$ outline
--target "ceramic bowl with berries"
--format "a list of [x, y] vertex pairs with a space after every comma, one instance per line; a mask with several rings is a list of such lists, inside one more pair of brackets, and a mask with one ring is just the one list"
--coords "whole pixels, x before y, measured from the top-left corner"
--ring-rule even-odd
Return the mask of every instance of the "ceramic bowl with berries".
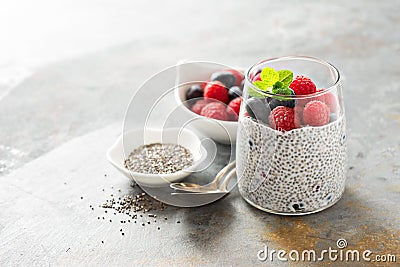
[[216, 63], [204, 62], [189, 62], [178, 66], [175, 94], [176, 101], [186, 115], [191, 126], [206, 138], [210, 138], [220, 143], [227, 144], [236, 143], [237, 124], [242, 98], [242, 94], [244, 79], [243, 71]]

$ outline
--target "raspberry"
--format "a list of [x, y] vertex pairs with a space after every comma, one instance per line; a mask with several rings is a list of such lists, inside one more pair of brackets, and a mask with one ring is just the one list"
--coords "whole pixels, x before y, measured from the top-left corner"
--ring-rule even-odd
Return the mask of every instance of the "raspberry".
[[329, 108], [326, 104], [322, 102], [317, 100], [314, 100], [308, 103], [307, 103], [304, 109], [303, 114], [303, 118], [304, 124], [312, 126], [321, 126], [325, 125], [329, 122], [330, 116]]
[[238, 97], [234, 99], [229, 103], [228, 107], [234, 111], [237, 115], [239, 115], [240, 107], [241, 106], [242, 98], [240, 97]]
[[296, 77], [289, 86], [294, 91], [296, 95], [303, 95], [312, 94], [316, 92], [316, 85], [308, 78], [304, 76], [296, 76]]
[[213, 102], [208, 104], [202, 109], [201, 114], [201, 115], [206, 117], [215, 119], [220, 120], [230, 120], [230, 117], [226, 110], [226, 105], [222, 103], [218, 102]]
[[261, 81], [261, 73], [256, 74], [252, 79], [252, 82], [259, 81]]
[[215, 99], [224, 103], [228, 103], [229, 102], [229, 98], [228, 91], [222, 83], [218, 81], [214, 81], [216, 82], [209, 82], [204, 89], [204, 97], [207, 99]]
[[301, 124], [297, 121], [295, 124], [295, 118], [294, 109], [283, 106], [277, 106], [271, 113], [269, 117], [269, 122], [272, 128], [276, 130], [285, 131], [289, 131], [296, 128], [296, 126], [298, 126]]
[[[331, 113], [335, 113], [337, 110], [338, 104], [336, 98], [334, 94], [330, 92], [326, 92], [326, 93], [322, 95], [317, 97], [317, 100], [324, 102], [329, 108]], [[318, 92], [322, 92], [327, 89], [322, 88], [315, 90]]]
[[200, 115], [202, 110], [204, 107], [205, 106], [210, 102], [203, 99], [200, 100], [196, 101], [196, 103], [192, 106], [191, 110], [195, 113], [199, 114]]
[[228, 69], [230, 70], [226, 70], [231, 73], [235, 76], [236, 80], [236, 86], [240, 86], [242, 82], [242, 81], [244, 78], [243, 74], [239, 71], [235, 69]]

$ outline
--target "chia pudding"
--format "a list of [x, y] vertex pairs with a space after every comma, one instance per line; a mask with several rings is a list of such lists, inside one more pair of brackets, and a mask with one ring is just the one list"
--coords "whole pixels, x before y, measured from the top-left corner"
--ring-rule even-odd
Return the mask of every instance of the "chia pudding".
[[277, 131], [268, 126], [257, 122], [245, 116], [239, 125], [238, 133], [237, 162], [238, 187], [241, 194], [249, 203], [261, 209], [275, 213], [294, 214], [311, 213], [330, 206], [339, 200], [344, 190], [346, 164], [346, 148], [345, 119], [342, 117], [327, 125], [319, 127], [304, 127], [286, 132]]
[[316, 58], [296, 56], [271, 59], [263, 61], [250, 68], [246, 75], [239, 118], [237, 139], [236, 160], [239, 192], [246, 201], [258, 208], [272, 213], [290, 215], [301, 215], [320, 211], [333, 205], [340, 199], [344, 191], [346, 174], [346, 126], [341, 84], [338, 70], [330, 64]]

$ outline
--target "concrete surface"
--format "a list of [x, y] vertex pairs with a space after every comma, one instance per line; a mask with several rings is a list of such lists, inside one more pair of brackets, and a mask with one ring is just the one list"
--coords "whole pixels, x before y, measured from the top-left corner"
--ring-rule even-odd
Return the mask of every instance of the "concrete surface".
[[[226, 1], [166, 2], [122, 1], [96, 1], [62, 2], [58, 8], [45, 1], [27, 5], [25, 0], [9, 9], [2, 9], [4, 21], [15, 22], [2, 27], [8, 30], [0, 45], [1, 64], [0, 104], [0, 266], [145, 265], [290, 265], [286, 262], [259, 262], [256, 253], [266, 245], [271, 249], [299, 250], [336, 248], [336, 239], [345, 238], [351, 249], [370, 250], [377, 254], [396, 254], [400, 263], [400, 216], [398, 212], [400, 197], [400, 103], [400, 31], [400, 4], [396, 1], [255, 1], [251, 3]], [[348, 126], [349, 162], [347, 188], [342, 200], [332, 208], [317, 214], [303, 217], [286, 217], [270, 215], [252, 208], [241, 199], [236, 190], [218, 202], [197, 209], [183, 209], [171, 207], [162, 212], [170, 219], [144, 227], [136, 224], [120, 224], [117, 220], [110, 222], [96, 219], [105, 212], [97, 207], [111, 194], [131, 193], [130, 182], [111, 167], [105, 160], [104, 153], [121, 131], [124, 112], [134, 91], [146, 78], [183, 58], [214, 61], [237, 66], [249, 66], [260, 59], [288, 54], [306, 54], [322, 58], [336, 65], [342, 73]], [[344, 266], [343, 262], [328, 262], [318, 264]], [[120, 233], [121, 225], [126, 233], [123, 237]], [[43, 20], [35, 21], [34, 13]], [[88, 205], [97, 206], [93, 212]], [[297, 263], [306, 266], [310, 263]]]

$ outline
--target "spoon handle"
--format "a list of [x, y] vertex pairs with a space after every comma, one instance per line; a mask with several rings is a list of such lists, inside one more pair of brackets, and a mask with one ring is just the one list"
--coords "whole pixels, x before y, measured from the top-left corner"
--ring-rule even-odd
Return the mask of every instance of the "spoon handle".
[[221, 182], [220, 190], [224, 191], [228, 191], [227, 187], [229, 183], [233, 176], [234, 177], [236, 174], [236, 168], [233, 168], [226, 176], [222, 183]]
[[235, 161], [234, 161], [230, 163], [218, 172], [213, 182], [212, 180], [212, 183], [214, 183], [218, 186], [220, 182], [227, 172], [231, 170], [231, 169], [235, 167], [236, 163]]

